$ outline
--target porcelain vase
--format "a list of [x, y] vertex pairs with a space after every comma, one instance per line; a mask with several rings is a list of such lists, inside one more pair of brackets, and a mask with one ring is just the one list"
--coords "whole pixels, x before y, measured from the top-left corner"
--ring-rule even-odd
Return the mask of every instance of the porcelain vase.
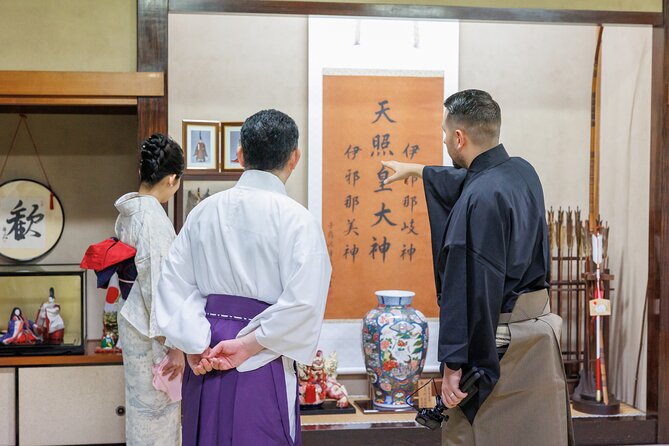
[[423, 314], [411, 306], [415, 293], [408, 291], [394, 290], [376, 291], [378, 305], [367, 313], [363, 320], [362, 343], [366, 368], [373, 387], [373, 403], [375, 407], [383, 409], [400, 409], [410, 407], [406, 400], [416, 389], [425, 361], [428, 339], [428, 324]]

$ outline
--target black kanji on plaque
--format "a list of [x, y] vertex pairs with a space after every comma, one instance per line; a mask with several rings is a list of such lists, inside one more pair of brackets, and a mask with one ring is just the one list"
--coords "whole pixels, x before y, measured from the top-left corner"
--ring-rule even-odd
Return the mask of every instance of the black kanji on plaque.
[[371, 246], [370, 255], [372, 259], [376, 259], [375, 255], [377, 252], [381, 254], [383, 263], [385, 261], [386, 255], [389, 250], [391, 246], [391, 244], [387, 239], [385, 235], [382, 242], [380, 244], [376, 237], [373, 237], [373, 242]]
[[361, 152], [361, 150], [359, 146], [355, 146], [349, 145], [347, 149], [346, 149], [344, 153], [347, 158], [351, 160], [355, 160], [356, 156]]
[[419, 145], [413, 145], [407, 144], [403, 152], [408, 159], [412, 160], [416, 154], [420, 151], [420, 149]]
[[376, 153], [376, 156], [394, 155], [393, 151], [389, 148], [390, 142], [390, 135], [391, 134], [387, 133], [382, 135], [380, 134], [375, 135], [372, 139], [373, 150], [370, 155], [372, 158]]
[[411, 243], [408, 248], [407, 245], [403, 243], [403, 248], [401, 252], [400, 256], [402, 260], [406, 260], [408, 259], [411, 263], [414, 254], [416, 253], [416, 248]]
[[379, 187], [373, 192], [392, 191], [392, 188], [389, 187], [384, 183], [386, 179], [390, 176], [390, 173], [385, 166], [382, 165], [381, 169], [377, 172], [377, 177], [379, 181]]
[[410, 187], [413, 187], [414, 185], [418, 180], [418, 178], [413, 176], [410, 177], [403, 180], [405, 185], [410, 185]]
[[378, 102], [380, 108], [376, 113], [375, 111], [376, 117], [376, 119], [372, 122], [373, 124], [377, 122], [381, 117], [385, 117], [390, 123], [394, 123], [397, 121], [395, 121], [389, 117], [387, 113], [390, 109], [389, 107], [386, 107], [386, 105], [390, 101], [386, 100], [381, 100], [383, 101]]
[[358, 227], [355, 224], [355, 218], [351, 219], [347, 219], [348, 228], [345, 234], [347, 236], [353, 233], [357, 236], [359, 235], [358, 231]]
[[359, 171], [357, 170], [348, 169], [346, 175], [345, 173], [345, 178], [346, 182], [354, 187], [360, 179]]
[[404, 199], [403, 204], [405, 208], [410, 208], [410, 211], [413, 212], [415, 206], [417, 206], [417, 196], [415, 195], [408, 195], [404, 197]]
[[357, 205], [358, 207], [359, 203], [359, 196], [355, 195], [347, 195], [346, 199], [345, 200], [345, 207], [352, 210], [352, 212], [354, 212]]
[[344, 254], [344, 258], [348, 260], [349, 256], [350, 256], [353, 263], [355, 262], [355, 258], [357, 255], [359, 251], [359, 246], [358, 248], [357, 244], [353, 244], [350, 248], [348, 244], [347, 244], [345, 248]]
[[11, 217], [5, 221], [6, 223], [11, 225], [11, 227], [5, 235], [6, 238], [13, 234], [15, 242], [16, 241], [24, 240], [28, 234], [35, 237], [39, 238], [43, 235], [31, 227], [35, 224], [38, 223], [44, 219], [44, 214], [39, 212], [39, 205], [33, 204], [30, 214], [26, 215], [27, 210], [22, 200], [18, 200], [18, 202], [11, 212], [10, 210]]
[[418, 235], [418, 234], [415, 230], [415, 223], [413, 217], [408, 225], [406, 222], [403, 222], [403, 225], [401, 229], [402, 232], [406, 232], [407, 234], [411, 234]]
[[382, 203], [382, 205], [381, 210], [374, 214], [378, 218], [376, 222], [372, 225], [372, 227], [377, 225], [382, 222], [381, 221], [385, 220], [385, 222], [391, 226], [397, 225], [388, 219], [387, 214], [391, 213], [390, 209], [386, 207], [385, 203]]

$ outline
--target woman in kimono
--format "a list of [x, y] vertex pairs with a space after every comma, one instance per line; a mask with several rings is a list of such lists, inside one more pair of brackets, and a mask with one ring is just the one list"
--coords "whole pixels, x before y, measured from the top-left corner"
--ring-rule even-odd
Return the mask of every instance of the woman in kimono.
[[126, 441], [129, 446], [154, 445], [168, 446], [181, 444], [181, 417], [180, 402], [171, 400], [167, 392], [154, 389], [154, 374], [164, 376], [172, 386], [179, 386], [184, 365], [183, 353], [164, 344], [164, 338], [156, 323], [154, 297], [162, 263], [176, 235], [171, 222], [162, 207], [178, 190], [184, 167], [184, 159], [181, 147], [167, 135], [154, 134], [141, 145], [140, 175], [141, 183], [138, 192], [128, 193], [117, 200], [115, 205], [120, 214], [116, 222], [116, 234], [120, 240], [136, 249], [135, 262], [138, 276], [118, 317], [119, 334], [122, 341], [126, 391]]

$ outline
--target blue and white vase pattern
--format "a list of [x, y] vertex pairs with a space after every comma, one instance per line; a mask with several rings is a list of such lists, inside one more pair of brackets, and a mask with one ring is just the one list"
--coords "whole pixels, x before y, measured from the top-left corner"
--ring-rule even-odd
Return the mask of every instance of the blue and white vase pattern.
[[371, 380], [374, 392], [373, 405], [385, 409], [394, 409], [409, 408], [405, 399], [415, 391], [425, 362], [428, 339], [428, 325], [424, 314], [410, 306], [415, 293], [407, 291], [389, 290], [385, 291], [377, 291], [378, 306], [367, 313], [363, 320], [362, 344], [367, 372]]

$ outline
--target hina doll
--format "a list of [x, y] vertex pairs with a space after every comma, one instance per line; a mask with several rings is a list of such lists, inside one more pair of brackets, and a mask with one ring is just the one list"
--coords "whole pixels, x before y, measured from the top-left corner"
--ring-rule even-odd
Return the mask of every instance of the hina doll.
[[55, 302], [55, 297], [54, 288], [49, 288], [49, 294], [48, 301], [42, 304], [39, 309], [36, 318], [36, 332], [40, 334], [42, 338], [42, 342], [46, 344], [62, 344], [64, 335], [64, 322], [60, 314], [61, 306]]
[[24, 317], [20, 308], [16, 307], [12, 310], [9, 319], [7, 333], [0, 338], [0, 343], [7, 345], [36, 344], [39, 339], [34, 330], [34, 323]]

